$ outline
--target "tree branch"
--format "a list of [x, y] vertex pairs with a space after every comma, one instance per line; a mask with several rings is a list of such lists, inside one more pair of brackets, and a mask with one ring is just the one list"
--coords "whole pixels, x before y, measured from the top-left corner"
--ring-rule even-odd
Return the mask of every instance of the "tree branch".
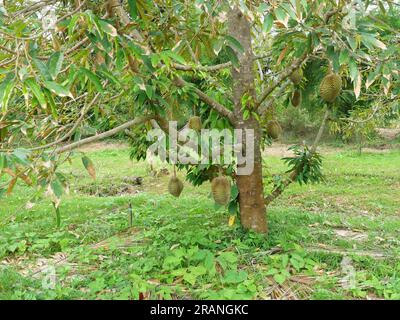
[[[281, 195], [286, 188], [293, 182], [295, 181], [298, 175], [297, 171], [293, 171], [290, 175], [288, 179], [284, 181], [281, 185], [277, 187], [266, 197], [265, 198], [265, 205], [267, 206], [274, 200]], [[327, 108], [320, 126], [319, 130], [311, 148], [310, 152], [315, 153], [318, 146], [324, 130], [326, 125], [327, 120], [329, 116], [330, 111], [329, 108]]]
[[73, 134], [81, 122], [83, 121], [84, 117], [89, 110], [94, 104], [97, 100], [101, 93], [97, 93], [90, 103], [85, 107], [81, 110], [81, 115], [75, 123], [73, 127], [69, 130], [69, 132], [59, 139], [46, 145], [37, 147], [30, 149], [31, 151], [35, 151], [48, 148], [58, 144], [64, 141], [73, 135]]
[[262, 116], [271, 108], [275, 100], [283, 94], [285, 90], [289, 85], [291, 83], [290, 80], [287, 80], [280, 88], [279, 90], [274, 97], [270, 97], [268, 103], [263, 107], [259, 110], [259, 114]]
[[290, 66], [281, 73], [273, 82], [262, 94], [260, 98], [256, 103], [255, 105], [255, 109], [257, 109], [264, 101], [275, 89], [277, 87], [287, 78], [306, 60], [308, 56], [308, 52], [305, 52], [302, 56], [294, 61], [291, 66]]
[[222, 64], [206, 66], [200, 65], [195, 66], [185, 65], [175, 63], [172, 65], [176, 70], [185, 71], [217, 71], [226, 68], [230, 67], [232, 64], [230, 61], [229, 62], [223, 63]]
[[[199, 89], [193, 86], [193, 90], [200, 99], [202, 101], [210, 106], [215, 110], [221, 115], [229, 119], [231, 121], [229, 122], [234, 122], [234, 117], [233, 113], [224, 106], [215, 100], [210, 97]], [[174, 82], [177, 86], [182, 88], [183, 87], [190, 85], [190, 83], [186, 82], [186, 81], [179, 77], [175, 77]]]
[[72, 150], [87, 144], [91, 143], [110, 137], [131, 127], [145, 122], [153, 118], [153, 116], [146, 116], [142, 117], [139, 117], [129, 121], [117, 127], [110, 130], [97, 135], [86, 138], [81, 140], [62, 147], [57, 148], [55, 151], [57, 154]]

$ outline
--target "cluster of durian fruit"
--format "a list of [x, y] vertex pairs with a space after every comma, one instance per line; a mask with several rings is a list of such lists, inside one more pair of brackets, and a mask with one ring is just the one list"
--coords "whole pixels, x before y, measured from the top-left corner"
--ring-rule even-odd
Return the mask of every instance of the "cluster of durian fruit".
[[[328, 73], [321, 82], [319, 90], [320, 95], [323, 100], [328, 103], [333, 103], [340, 93], [342, 85], [342, 81], [340, 76], [329, 69]], [[220, 172], [220, 175], [214, 178], [211, 183], [211, 193], [216, 204], [223, 205], [227, 205], [229, 202], [231, 194], [231, 186], [228, 178], [224, 176]], [[295, 91], [293, 92], [291, 102], [294, 107], [298, 106], [301, 102], [301, 92], [298, 87], [303, 77], [303, 73], [300, 67], [291, 74], [290, 79], [296, 87]], [[175, 169], [174, 171], [174, 176], [169, 179], [168, 189], [169, 193], [175, 197], [179, 197], [182, 192], [184, 187], [182, 182], [176, 175]], [[274, 119], [267, 121], [266, 130], [268, 136], [273, 139], [277, 139], [282, 133], [282, 129], [278, 121]], [[193, 116], [188, 120], [188, 127], [193, 130], [200, 131], [202, 127], [201, 117]]]
[[[330, 67], [328, 73], [322, 80], [320, 86], [320, 90], [319, 92], [321, 97], [324, 101], [328, 103], [332, 103], [338, 96], [340, 94], [342, 83], [341, 77], [337, 74], [333, 72]], [[290, 76], [290, 79], [295, 86], [294, 92], [292, 93], [291, 102], [294, 107], [296, 107], [301, 104], [302, 97], [301, 92], [298, 87], [303, 77], [303, 72], [301, 68], [297, 68]]]
[[[227, 205], [229, 202], [231, 194], [231, 186], [228, 178], [224, 176], [220, 173], [220, 175], [214, 178], [211, 183], [211, 193], [213, 197], [216, 204], [223, 205]], [[174, 166], [174, 175], [170, 179], [168, 185], [168, 192], [175, 197], [179, 197], [182, 192], [184, 187], [183, 183], [176, 175], [176, 170]], [[193, 116], [189, 119], [187, 124], [188, 128], [198, 131], [202, 130], [202, 122], [200, 116]]]
[[[319, 93], [323, 101], [329, 103], [333, 103], [340, 93], [342, 85], [342, 81], [340, 75], [333, 72], [330, 67], [327, 74], [323, 79], [320, 84]], [[303, 72], [301, 68], [295, 69], [289, 77], [291, 81], [294, 85], [295, 89], [292, 94], [291, 99], [291, 104], [295, 107], [300, 106], [302, 99], [302, 95], [299, 86], [302, 80], [303, 76]], [[266, 129], [268, 136], [273, 139], [277, 139], [282, 132], [282, 128], [277, 120], [273, 119], [273, 120], [268, 121]]]
[[[214, 178], [211, 183], [211, 193], [214, 200], [216, 204], [225, 206], [229, 203], [231, 195], [231, 186], [228, 178], [221, 174]], [[184, 187], [182, 182], [176, 175], [175, 169], [174, 171], [174, 176], [169, 179], [168, 189], [169, 193], [175, 197], [179, 197], [182, 192]]]

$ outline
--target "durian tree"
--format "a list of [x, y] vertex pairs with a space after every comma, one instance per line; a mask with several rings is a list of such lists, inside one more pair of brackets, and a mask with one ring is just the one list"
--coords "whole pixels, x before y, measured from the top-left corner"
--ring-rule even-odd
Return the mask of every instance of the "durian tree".
[[[168, 121], [177, 121], [179, 130], [185, 127], [196, 129], [252, 129], [254, 133], [254, 170], [246, 175], [237, 175], [238, 165], [177, 164], [174, 168], [186, 172], [187, 180], [196, 185], [212, 180], [212, 192], [216, 202], [238, 212], [243, 227], [261, 233], [267, 232], [266, 207], [293, 182], [306, 183], [319, 181], [321, 177], [321, 158], [316, 150], [327, 121], [334, 121], [330, 116], [340, 102], [343, 87], [358, 101], [370, 96], [369, 89], [380, 96], [364, 110], [371, 113], [397, 102], [399, 77], [399, 30], [387, 25], [383, 17], [397, 11], [398, 1], [313, 1], [295, 0], [285, 1], [165, 0], [93, 0], [26, 0], [4, 1], [0, 3], [0, 166], [1, 176], [0, 193], [11, 193], [17, 181], [21, 181], [50, 196], [58, 214], [61, 195], [68, 189], [68, 180], [58, 171], [59, 165], [69, 159], [73, 150], [86, 144], [126, 132], [131, 138], [133, 158], [144, 159], [149, 142], [145, 135], [153, 128], [159, 128], [170, 136]], [[293, 104], [300, 105], [302, 91], [312, 79], [306, 79], [303, 71], [311, 61], [319, 62], [321, 79], [313, 88], [325, 113], [315, 141], [291, 147], [295, 156], [285, 159], [289, 169], [281, 175], [271, 177], [269, 185], [264, 186], [262, 152], [282, 131], [273, 111], [274, 102], [290, 93]], [[175, 197], [181, 194], [183, 186], [174, 173], [169, 189]], [[81, 160], [91, 176], [95, 178], [95, 166], [86, 155]], [[83, 129], [99, 123], [93, 135]], [[243, 149], [249, 141], [243, 140]]]

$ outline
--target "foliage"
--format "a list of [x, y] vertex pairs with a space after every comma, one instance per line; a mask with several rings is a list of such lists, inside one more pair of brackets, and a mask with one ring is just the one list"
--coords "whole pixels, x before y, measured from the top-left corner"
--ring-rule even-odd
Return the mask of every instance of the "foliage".
[[321, 170], [322, 163], [322, 159], [321, 155], [313, 151], [307, 146], [294, 145], [288, 149], [294, 152], [294, 157], [287, 157], [283, 158], [290, 168], [287, 172], [293, 173], [294, 171], [296, 174], [296, 181], [302, 184], [312, 183], [319, 182], [324, 179]]

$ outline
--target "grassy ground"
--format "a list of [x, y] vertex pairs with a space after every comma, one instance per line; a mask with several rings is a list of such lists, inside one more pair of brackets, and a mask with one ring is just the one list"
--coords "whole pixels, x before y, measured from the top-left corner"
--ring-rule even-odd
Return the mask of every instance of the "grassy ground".
[[[178, 200], [166, 193], [168, 176], [154, 177], [149, 176], [143, 163], [133, 163], [128, 160], [128, 150], [121, 149], [98, 151], [90, 149], [87, 153], [96, 165], [98, 179], [94, 183], [87, 175], [78, 156], [62, 170], [71, 180], [70, 194], [64, 197], [61, 207], [62, 227], [57, 230], [52, 205], [44, 198], [26, 207], [27, 201], [33, 196], [32, 191], [21, 185], [17, 186], [13, 195], [0, 199], [0, 299], [171, 299], [206, 298], [223, 299], [322, 299], [377, 298], [400, 299], [400, 152], [395, 150], [381, 153], [371, 152], [360, 155], [350, 149], [325, 149], [324, 168], [327, 182], [318, 185], [302, 186], [293, 185], [268, 209], [269, 233], [267, 237], [242, 231], [237, 220], [233, 226], [228, 225], [229, 215], [225, 210], [215, 208], [209, 196], [209, 184], [196, 189], [185, 182], [185, 190]], [[277, 173], [285, 169], [277, 154], [266, 155], [266, 171]], [[144, 176], [144, 185], [125, 188], [124, 179], [128, 176]], [[133, 210], [133, 228], [128, 228], [128, 205], [131, 201]]]

